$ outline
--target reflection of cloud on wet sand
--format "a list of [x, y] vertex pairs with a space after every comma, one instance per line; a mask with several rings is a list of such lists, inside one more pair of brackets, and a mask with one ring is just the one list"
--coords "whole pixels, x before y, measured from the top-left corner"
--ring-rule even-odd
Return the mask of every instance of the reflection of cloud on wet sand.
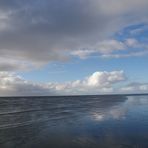
[[99, 111], [99, 114], [97, 111], [92, 113], [91, 115], [92, 119], [96, 120], [97, 121], [104, 121], [109, 119], [113, 119], [117, 120], [122, 119], [126, 119], [128, 113], [130, 109], [136, 105], [148, 105], [148, 96], [129, 96], [127, 100], [124, 102], [120, 102], [123, 104], [117, 104], [117, 105], [110, 108], [108, 108], [105, 110]]
[[93, 113], [92, 116], [94, 120], [99, 121], [103, 121], [109, 119], [117, 119], [115, 120], [124, 119], [126, 118], [126, 113], [127, 115], [128, 109], [126, 108], [113, 108], [108, 111], [101, 114]]
[[111, 115], [113, 119], [125, 119], [126, 117], [127, 112], [128, 112], [127, 108], [116, 108], [118, 109], [114, 109], [110, 111], [110, 115]]
[[128, 102], [126, 102], [130, 105], [148, 105], [148, 96], [129, 96], [128, 98]]
[[127, 100], [113, 106], [106, 108], [106, 110], [101, 110], [94, 112], [92, 112], [91, 117], [93, 124], [95, 121], [95, 127], [90, 127], [94, 134], [90, 133], [86, 136], [87, 135], [82, 135], [78, 138], [78, 142], [82, 144], [93, 145], [97, 147], [115, 148], [124, 147], [128, 147], [132, 148], [137, 147], [146, 148], [147, 146], [147, 136], [148, 138], [147, 129], [147, 115], [148, 111], [147, 107], [148, 103], [148, 96], [129, 96]]

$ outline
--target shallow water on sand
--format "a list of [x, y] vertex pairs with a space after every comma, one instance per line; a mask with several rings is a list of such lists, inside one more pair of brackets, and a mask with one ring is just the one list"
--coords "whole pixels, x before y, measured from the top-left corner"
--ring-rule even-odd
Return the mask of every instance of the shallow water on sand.
[[148, 148], [148, 96], [137, 95], [132, 96], [116, 95], [109, 95], [105, 96], [83, 96], [51, 97], [18, 97], [0, 98], [0, 148], [99, 148]]

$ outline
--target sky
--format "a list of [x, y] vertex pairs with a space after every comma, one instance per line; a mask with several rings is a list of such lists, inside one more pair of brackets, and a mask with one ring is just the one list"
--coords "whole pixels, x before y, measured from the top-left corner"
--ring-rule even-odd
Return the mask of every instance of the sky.
[[148, 10], [148, 0], [61, 0], [7, 0], [1, 0], [0, 3], [0, 96], [32, 96], [59, 95], [83, 95], [110, 94], [143, 93], [148, 93]]

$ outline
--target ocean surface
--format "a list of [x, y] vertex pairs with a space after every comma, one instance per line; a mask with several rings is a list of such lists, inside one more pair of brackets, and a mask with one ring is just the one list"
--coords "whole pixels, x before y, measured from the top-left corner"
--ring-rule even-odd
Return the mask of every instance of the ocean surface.
[[148, 148], [148, 95], [133, 95], [128, 96], [122, 95], [107, 95], [105, 96], [83, 96], [49, 97], [10, 97], [0, 98], [0, 148]]

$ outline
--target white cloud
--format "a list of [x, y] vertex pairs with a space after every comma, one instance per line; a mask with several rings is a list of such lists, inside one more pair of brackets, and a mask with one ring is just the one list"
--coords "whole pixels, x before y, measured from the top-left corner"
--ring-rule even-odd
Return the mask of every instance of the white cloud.
[[35, 83], [27, 81], [22, 78], [14, 73], [4, 72], [0, 72], [0, 95], [3, 96], [19, 96], [23, 95], [27, 96], [34, 95], [51, 95], [54, 93], [50, 91], [50, 90], [46, 84]]
[[122, 71], [117, 71], [109, 72], [103, 71], [105, 72], [97, 72], [93, 73], [90, 77], [88, 77], [86, 81], [86, 85], [91, 86], [100, 87], [104, 87], [102, 86], [106, 87], [110, 87], [112, 84], [125, 80], [124, 72]]
[[130, 83], [132, 84], [128, 84], [127, 86], [121, 88], [121, 92], [128, 93], [138, 93], [139, 92], [144, 93], [148, 93], [148, 83]]
[[93, 50], [89, 48], [90, 49], [85, 49], [81, 50], [83, 49], [76, 50], [71, 52], [71, 55], [76, 56], [80, 57], [78, 58], [84, 59], [88, 58], [91, 54], [96, 53], [96, 50]]
[[133, 38], [128, 38], [127, 40], [126, 38], [125, 44], [130, 47], [137, 47], [135, 46], [139, 44], [137, 40]]
[[70, 82], [60, 83], [36, 83], [29, 81], [27, 81], [22, 78], [14, 73], [4, 72], [0, 72], [0, 92], [1, 96], [6, 95], [54, 95], [63, 95], [68, 94], [66, 95], [77, 94], [92, 94], [97, 93], [95, 94], [104, 93], [111, 93], [113, 90], [113, 85], [126, 79], [123, 71], [119, 71], [107, 72], [103, 71], [105, 72], [96, 72], [91, 75], [87, 77], [82, 80], [78, 80]]
[[123, 54], [104, 54], [100, 56], [103, 58], [122, 58], [135, 57], [148, 56], [148, 51], [146, 50], [142, 51], [137, 51]]
[[93, 54], [99, 54], [97, 55], [102, 54], [100, 55], [104, 54], [108, 54], [111, 53], [115, 51], [125, 50], [126, 48], [126, 44], [125, 46], [124, 42], [119, 41], [112, 39], [108, 40], [104, 40], [100, 42], [99, 42], [95, 45], [92, 47], [82, 49], [76, 50], [71, 52], [71, 55], [77, 56], [81, 58], [82, 59], [84, 59], [88, 57]]
[[98, 44], [96, 47], [97, 49], [100, 53], [105, 53], [103, 54], [107, 53], [111, 53], [116, 50], [124, 50], [126, 47], [123, 42], [115, 40], [111, 39], [113, 40], [106, 40], [99, 43]]
[[126, 80], [126, 78], [123, 71], [115, 71], [109, 72], [103, 71], [105, 72], [96, 72], [91, 75], [87, 77], [82, 80], [78, 80], [71, 82], [67, 82], [62, 84], [56, 83], [58, 84], [52, 84], [52, 89], [59, 91], [60, 93], [71, 94], [95, 94], [112, 93], [114, 89], [113, 90], [113, 85], [119, 82]]
[[127, 38], [127, 39], [123, 41], [113, 40], [114, 39], [109, 40], [105, 40], [94, 45], [94, 47], [90, 47], [89, 49], [80, 49], [72, 52], [70, 53], [74, 56], [77, 56], [81, 58], [82, 59], [88, 58], [92, 56], [93, 57], [94, 55], [99, 57], [106, 58], [119, 58], [136, 57], [144, 56], [148, 55], [148, 44], [146, 43], [140, 42], [134, 38]]
[[139, 35], [144, 32], [148, 30], [148, 25], [146, 23], [146, 25], [139, 27], [141, 28], [136, 28], [129, 31], [129, 34], [133, 36], [138, 35]]
[[[72, 81], [60, 83], [50, 83], [52, 82], [46, 83], [39, 83], [25, 80], [25, 79], [14, 73], [8, 72], [0, 72], [0, 95], [3, 96], [19, 96], [26, 95], [24, 96], [39, 95], [65, 95], [92, 94], [104, 94], [125, 93], [147, 93], [148, 91], [148, 83], [132, 83], [125, 86], [123, 86], [121, 82], [127, 80], [127, 79], [123, 71], [113, 71], [109, 72], [105, 71], [102, 72], [100, 71], [96, 72], [95, 72], [91, 75], [81, 80]], [[121, 83], [120, 87], [116, 88], [115, 86], [119, 83]]]

